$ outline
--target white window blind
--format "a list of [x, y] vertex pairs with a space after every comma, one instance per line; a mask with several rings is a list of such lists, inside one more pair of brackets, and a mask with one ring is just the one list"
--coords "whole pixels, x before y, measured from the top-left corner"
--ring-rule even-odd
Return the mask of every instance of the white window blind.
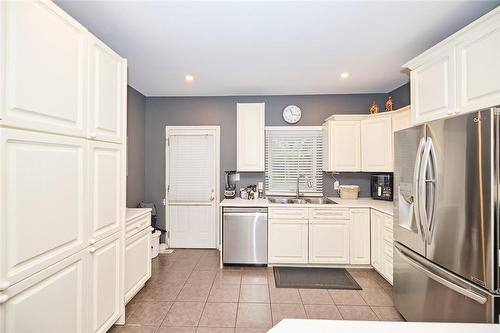
[[308, 188], [306, 179], [300, 179], [300, 184], [299, 189], [301, 194], [316, 195], [322, 195], [322, 128], [317, 126], [295, 126], [293, 127], [266, 127], [266, 146], [265, 183], [267, 195], [294, 195], [296, 192], [296, 187], [297, 177], [302, 174], [308, 178], [312, 183], [312, 187]]

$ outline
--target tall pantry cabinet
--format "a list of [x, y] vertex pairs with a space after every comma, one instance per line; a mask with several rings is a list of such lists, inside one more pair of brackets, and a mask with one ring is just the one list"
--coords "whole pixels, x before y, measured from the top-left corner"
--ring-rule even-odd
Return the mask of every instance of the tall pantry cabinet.
[[105, 332], [124, 314], [123, 271], [125, 199], [126, 89], [126, 60], [119, 56], [53, 3], [48, 1], [0, 2], [0, 332]]

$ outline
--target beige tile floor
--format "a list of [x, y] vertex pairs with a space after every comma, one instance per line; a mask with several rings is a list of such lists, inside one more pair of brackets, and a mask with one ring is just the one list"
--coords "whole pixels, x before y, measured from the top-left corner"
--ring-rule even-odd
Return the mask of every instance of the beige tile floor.
[[298, 289], [276, 288], [271, 268], [243, 268], [237, 267], [219, 268], [219, 252], [211, 250], [177, 249], [171, 254], [162, 254], [153, 260], [152, 276], [146, 285], [131, 301], [126, 308], [126, 326], [114, 326], [109, 332], [118, 333], [193, 333], [252, 333], [265, 332], [284, 318], [297, 318], [351, 320], [403, 320], [394, 307], [392, 299], [392, 287], [376, 271], [365, 269], [351, 269], [350, 272], [363, 289], [358, 291], [353, 290]]

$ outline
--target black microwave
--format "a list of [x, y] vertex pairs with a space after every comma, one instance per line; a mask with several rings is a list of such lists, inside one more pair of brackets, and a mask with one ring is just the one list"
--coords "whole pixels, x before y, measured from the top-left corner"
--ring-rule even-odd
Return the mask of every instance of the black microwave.
[[371, 196], [373, 199], [382, 200], [393, 201], [393, 177], [392, 173], [384, 173], [382, 174], [375, 174], [371, 175]]

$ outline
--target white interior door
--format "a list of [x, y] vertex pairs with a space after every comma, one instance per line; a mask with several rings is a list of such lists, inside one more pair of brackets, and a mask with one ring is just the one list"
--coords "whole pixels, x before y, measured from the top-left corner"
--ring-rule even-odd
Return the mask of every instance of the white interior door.
[[168, 243], [171, 248], [216, 248], [217, 205], [219, 200], [218, 189], [219, 159], [219, 127], [167, 127], [166, 131], [167, 137], [166, 169], [167, 204], [166, 208], [167, 228], [170, 232]]

